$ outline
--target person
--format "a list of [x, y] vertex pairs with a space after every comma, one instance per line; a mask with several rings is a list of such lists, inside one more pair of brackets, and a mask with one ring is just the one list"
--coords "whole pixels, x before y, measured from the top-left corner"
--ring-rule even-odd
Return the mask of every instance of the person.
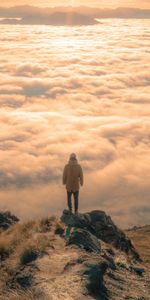
[[69, 161], [65, 166], [63, 172], [63, 184], [66, 185], [67, 195], [67, 199], [69, 211], [72, 213], [72, 193], [74, 197], [74, 210], [76, 215], [78, 213], [78, 209], [79, 193], [80, 186], [83, 186], [83, 171], [81, 165], [79, 164], [75, 153], [72, 153], [70, 156]]

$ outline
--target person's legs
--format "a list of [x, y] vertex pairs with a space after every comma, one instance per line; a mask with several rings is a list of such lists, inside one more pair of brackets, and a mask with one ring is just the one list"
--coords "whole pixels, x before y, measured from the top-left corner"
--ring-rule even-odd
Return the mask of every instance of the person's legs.
[[67, 198], [69, 211], [72, 212], [72, 201], [71, 200], [72, 192], [68, 191], [67, 192]]
[[74, 197], [74, 205], [75, 213], [79, 212], [78, 211], [78, 201], [79, 195], [79, 191], [77, 191], [73, 193]]

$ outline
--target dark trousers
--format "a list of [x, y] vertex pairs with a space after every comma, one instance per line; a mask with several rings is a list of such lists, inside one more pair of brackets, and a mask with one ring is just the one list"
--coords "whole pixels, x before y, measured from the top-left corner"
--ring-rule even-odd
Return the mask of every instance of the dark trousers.
[[69, 210], [72, 211], [72, 198], [71, 200], [72, 196], [73, 193], [74, 199], [74, 208], [76, 213], [78, 209], [78, 201], [79, 195], [79, 191], [74, 192], [72, 191], [67, 191], [68, 205]]

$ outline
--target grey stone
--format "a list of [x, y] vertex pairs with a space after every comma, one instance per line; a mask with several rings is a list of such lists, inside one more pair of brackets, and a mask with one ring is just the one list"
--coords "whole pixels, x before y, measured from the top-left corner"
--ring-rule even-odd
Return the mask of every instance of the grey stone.
[[61, 221], [65, 223], [68, 226], [79, 228], [83, 229], [91, 233], [96, 237], [107, 243], [111, 244], [115, 247], [127, 253], [132, 255], [133, 258], [140, 261], [140, 258], [138, 254], [133, 246], [131, 242], [122, 230], [117, 227], [112, 220], [110, 216], [108, 216], [105, 212], [96, 210], [88, 213], [74, 215], [67, 210], [63, 210], [63, 214], [61, 217]]
[[73, 232], [70, 237], [68, 241], [68, 245], [73, 244], [74, 244], [88, 251], [93, 252], [97, 252], [97, 253], [101, 251], [101, 246], [99, 241], [94, 235], [87, 231], [82, 229], [78, 229], [74, 231]]

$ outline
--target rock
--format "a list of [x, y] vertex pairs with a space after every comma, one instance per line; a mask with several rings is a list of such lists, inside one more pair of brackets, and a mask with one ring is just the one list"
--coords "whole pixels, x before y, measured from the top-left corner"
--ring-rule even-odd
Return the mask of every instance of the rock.
[[142, 276], [145, 271], [145, 269], [144, 268], [131, 266], [130, 269], [130, 270], [135, 272], [137, 274], [141, 276]]
[[132, 255], [136, 260], [140, 260], [140, 258], [138, 254], [134, 248], [131, 242], [122, 230], [121, 230], [115, 225], [110, 216], [107, 216], [105, 212], [96, 210], [88, 213], [74, 215], [67, 210], [64, 210], [61, 219], [61, 221], [70, 226], [87, 230], [90, 232], [99, 239], [100, 239], [105, 242], [111, 244], [115, 247], [127, 253]]
[[115, 256], [115, 253], [113, 249], [109, 248], [106, 249], [106, 250], [110, 255]]
[[88, 269], [84, 273], [84, 275], [88, 276], [89, 282], [88, 280], [87, 288], [90, 294], [90, 295], [99, 296], [95, 298], [97, 299], [108, 299], [108, 292], [104, 284], [104, 275], [106, 272], [108, 267], [107, 262], [104, 261], [98, 264], [91, 264]]
[[115, 268], [117, 268], [115, 263], [114, 258], [112, 255], [108, 255], [106, 252], [101, 256], [106, 260], [107, 260], [108, 265], [110, 269], [115, 270], [117, 269]]
[[69, 225], [73, 227], [82, 228], [82, 229], [85, 228], [87, 229], [89, 225], [90, 227], [91, 222], [91, 218], [90, 218], [89, 214], [74, 214], [67, 210], [65, 210], [64, 209], [63, 214], [61, 217], [61, 221], [67, 225]]
[[101, 250], [101, 246], [99, 241], [94, 235], [87, 231], [82, 229], [78, 229], [74, 231], [73, 232], [70, 237], [68, 241], [68, 245], [73, 244], [77, 245], [77, 246], [91, 252], [100, 252]]
[[6, 230], [11, 226], [17, 223], [18, 221], [19, 223], [19, 219], [15, 216], [13, 215], [9, 212], [0, 212], [0, 229], [5, 230]]
[[58, 223], [55, 230], [55, 234], [58, 235], [63, 236], [64, 234], [64, 228], [59, 224]]

